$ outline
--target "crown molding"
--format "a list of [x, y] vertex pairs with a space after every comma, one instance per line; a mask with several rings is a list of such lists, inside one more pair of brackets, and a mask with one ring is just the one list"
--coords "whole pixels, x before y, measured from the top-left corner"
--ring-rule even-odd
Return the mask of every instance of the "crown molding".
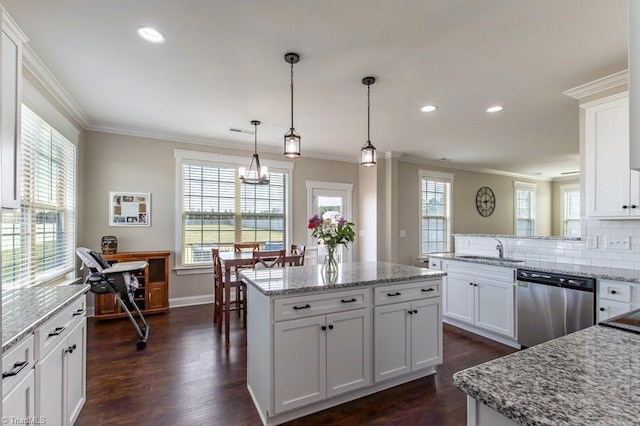
[[23, 64], [31, 73], [46, 89], [71, 117], [79, 123], [85, 130], [89, 124], [89, 118], [79, 105], [75, 101], [63, 87], [29, 45], [23, 45]]
[[585, 97], [628, 83], [628, 70], [624, 70], [601, 78], [578, 86], [563, 92], [564, 94], [576, 99], [579, 100]]
[[496, 175], [525, 179], [543, 182], [551, 182], [553, 178], [537, 176], [533, 176], [487, 168], [464, 166], [453, 163], [446, 163], [428, 160], [415, 157], [403, 156], [399, 161], [410, 163], [435, 167], [453, 170], [459, 170]]

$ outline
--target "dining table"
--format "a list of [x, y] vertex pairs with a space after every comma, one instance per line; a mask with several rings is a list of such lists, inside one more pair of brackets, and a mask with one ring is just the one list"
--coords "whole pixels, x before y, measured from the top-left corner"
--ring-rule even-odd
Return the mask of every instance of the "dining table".
[[[228, 344], [229, 340], [230, 310], [231, 276], [231, 269], [237, 266], [254, 266], [253, 252], [249, 251], [229, 251], [219, 253], [220, 260], [224, 271], [224, 317], [225, 339]], [[286, 253], [284, 261], [285, 265], [298, 266], [302, 264], [303, 259], [303, 255], [292, 253]], [[240, 278], [236, 277], [237, 281]], [[246, 298], [243, 302], [246, 303]], [[245, 293], [244, 297], [247, 298]]]

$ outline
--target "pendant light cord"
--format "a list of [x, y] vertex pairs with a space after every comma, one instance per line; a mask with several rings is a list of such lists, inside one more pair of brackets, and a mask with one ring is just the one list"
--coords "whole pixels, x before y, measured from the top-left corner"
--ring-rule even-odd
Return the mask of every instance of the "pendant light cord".
[[370, 84], [367, 85], [368, 95], [368, 101], [367, 120], [367, 141], [370, 142]]
[[290, 80], [291, 92], [291, 127], [293, 130], [293, 122], [294, 124], [293, 117], [293, 101], [294, 97], [293, 78], [293, 61], [291, 64]]

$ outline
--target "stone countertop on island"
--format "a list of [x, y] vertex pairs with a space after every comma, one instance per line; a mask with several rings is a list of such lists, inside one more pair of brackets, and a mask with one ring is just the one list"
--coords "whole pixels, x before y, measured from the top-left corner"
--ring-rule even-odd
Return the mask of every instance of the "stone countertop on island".
[[426, 256], [446, 260], [453, 260], [463, 262], [500, 266], [518, 269], [528, 269], [540, 272], [566, 274], [584, 277], [591, 278], [640, 283], [640, 270], [591, 266], [566, 263], [537, 261], [525, 260], [516, 262], [510, 261], [502, 261], [498, 258], [492, 259], [488, 257], [484, 259], [480, 259], [476, 258], [472, 259], [465, 257], [470, 255], [459, 256], [454, 253], [431, 253]]
[[574, 333], [495, 360], [455, 373], [453, 377], [453, 384], [466, 394], [521, 425], [637, 425], [640, 421], [640, 335], [603, 326], [594, 326]]
[[384, 262], [356, 262], [339, 264], [337, 272], [332, 274], [324, 273], [322, 265], [311, 265], [269, 269], [244, 270], [241, 274], [244, 281], [252, 285], [264, 294], [269, 296], [294, 294], [378, 284], [439, 278], [447, 274], [446, 273], [413, 266]]
[[36, 328], [61, 311], [76, 299], [89, 291], [90, 286], [74, 284], [51, 287], [35, 287], [6, 290], [2, 290], [2, 352], [4, 353], [29, 334], [34, 332]]

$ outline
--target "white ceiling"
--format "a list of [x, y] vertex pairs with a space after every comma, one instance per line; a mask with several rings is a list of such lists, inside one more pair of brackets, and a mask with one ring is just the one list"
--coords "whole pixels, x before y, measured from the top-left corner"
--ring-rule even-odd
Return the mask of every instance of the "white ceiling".
[[[290, 127], [289, 66], [282, 58], [287, 51], [299, 52], [302, 60], [294, 67], [295, 127], [302, 137], [302, 155], [358, 161], [360, 147], [366, 142], [366, 88], [360, 79], [371, 74], [378, 80], [371, 88], [371, 140], [380, 153], [394, 151], [427, 160], [447, 158], [459, 166], [550, 177], [578, 169], [578, 102], [561, 93], [567, 89], [627, 68], [627, 0], [191, 0], [187, 1], [153, 0], [0, 0], [30, 40], [29, 45], [87, 116], [87, 129], [152, 135], [253, 149], [253, 137], [230, 134], [229, 127], [251, 130], [250, 119], [262, 120], [258, 133], [258, 151], [281, 152], [283, 135]], [[168, 38], [164, 45], [152, 45], [139, 39], [135, 31], [142, 25], [154, 26]], [[484, 109], [493, 104], [504, 104], [504, 112], [489, 115]], [[440, 107], [434, 114], [421, 113], [419, 108], [432, 102]]]

